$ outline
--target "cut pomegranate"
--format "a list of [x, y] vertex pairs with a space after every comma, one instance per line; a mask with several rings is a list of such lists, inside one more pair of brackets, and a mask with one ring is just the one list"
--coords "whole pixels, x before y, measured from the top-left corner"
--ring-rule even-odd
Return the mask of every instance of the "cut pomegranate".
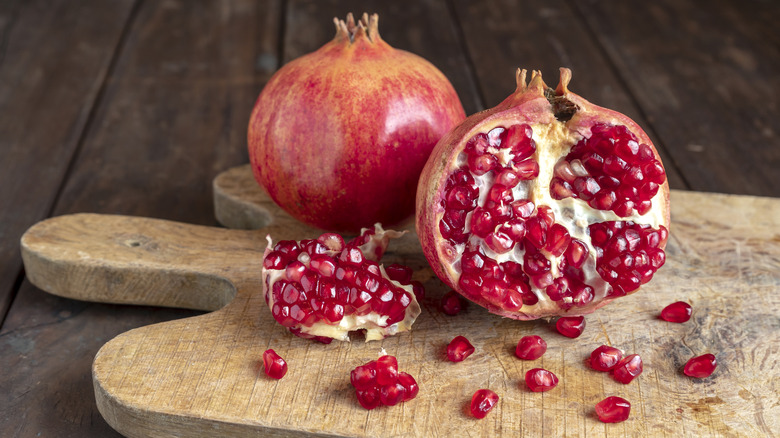
[[701, 378], [709, 377], [714, 371], [717, 366], [717, 360], [713, 354], [706, 354], [691, 358], [686, 364], [684, 368], [684, 373], [690, 377]]
[[528, 371], [525, 376], [525, 381], [529, 389], [534, 392], [545, 392], [554, 388], [558, 383], [558, 379], [556, 375], [549, 371], [541, 368], [535, 368]]
[[635, 292], [651, 279], [664, 262], [669, 223], [669, 188], [659, 156], [645, 132], [626, 116], [594, 105], [568, 90], [571, 72], [563, 68], [557, 89], [548, 88], [537, 71], [526, 84], [526, 70], [518, 70], [516, 91], [496, 107], [471, 116], [439, 141], [423, 171], [417, 194], [417, 231], [425, 254], [436, 275], [457, 292], [497, 314], [516, 319], [584, 315], [621, 296]]
[[581, 335], [585, 328], [585, 320], [583, 316], [577, 317], [560, 317], [556, 323], [556, 328], [559, 333], [567, 337], [572, 338], [576, 338]]
[[263, 354], [263, 361], [265, 374], [274, 379], [280, 379], [286, 375], [288, 368], [286, 361], [282, 358], [272, 349], [268, 349]]
[[635, 377], [642, 373], [643, 369], [643, 363], [641, 357], [637, 354], [632, 354], [624, 358], [617, 364], [613, 370], [613, 376], [615, 380], [621, 383], [626, 384], [630, 383]]
[[462, 336], [457, 336], [448, 344], [447, 351], [447, 356], [450, 361], [454, 362], [458, 362], [462, 361], [469, 356], [474, 353], [475, 349], [468, 339]]
[[[390, 239], [400, 237], [403, 233], [386, 230], [377, 223], [373, 229], [364, 229], [361, 235], [347, 244], [338, 234], [326, 233], [315, 240], [281, 241], [273, 245], [269, 236], [263, 260], [262, 278], [265, 285], [265, 298], [275, 320], [296, 335], [327, 343], [334, 339], [348, 341], [348, 332], [364, 329], [366, 341], [375, 340], [410, 329], [421, 310], [411, 283], [404, 284], [389, 277], [386, 270], [376, 262], [384, 253]], [[390, 271], [397, 277], [402, 276], [405, 281], [410, 278], [408, 268], [395, 266]]]
[[518, 358], [525, 360], [534, 360], [539, 358], [547, 351], [547, 344], [541, 337], [534, 335], [529, 336], [525, 336], [520, 339], [516, 348], [515, 353]]
[[407, 373], [398, 371], [396, 357], [385, 355], [378, 359], [357, 367], [351, 371], [350, 378], [351, 383], [356, 390], [356, 396], [360, 404], [366, 409], [371, 410], [381, 405], [392, 406], [413, 399], [418, 394], [419, 388], [415, 379]]
[[680, 323], [686, 322], [690, 319], [692, 312], [691, 306], [687, 303], [682, 301], [678, 301], [667, 306], [662, 310], [660, 317], [664, 320], [669, 322]]
[[499, 399], [498, 395], [494, 391], [487, 389], [480, 389], [473, 394], [470, 406], [470, 411], [473, 416], [478, 419], [484, 418], [493, 408], [497, 403]]
[[605, 423], [616, 423], [624, 421], [629, 417], [631, 405], [628, 401], [620, 397], [612, 396], [608, 397], [596, 404], [595, 409], [599, 420]]
[[623, 353], [619, 349], [605, 345], [602, 345], [593, 351], [590, 356], [590, 363], [592, 368], [598, 371], [609, 371], [615, 368], [623, 357]]
[[463, 304], [459, 295], [454, 291], [450, 291], [443, 296], [441, 300], [441, 306], [442, 310], [445, 314], [453, 316], [458, 314], [462, 309]]

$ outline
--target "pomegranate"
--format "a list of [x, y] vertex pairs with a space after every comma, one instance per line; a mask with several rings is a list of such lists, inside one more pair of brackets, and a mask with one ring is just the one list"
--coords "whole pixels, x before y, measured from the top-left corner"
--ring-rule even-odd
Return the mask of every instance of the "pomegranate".
[[411, 284], [404, 284], [390, 278], [382, 265], [376, 263], [384, 253], [390, 239], [400, 237], [403, 233], [384, 229], [377, 223], [373, 229], [364, 229], [361, 235], [346, 244], [339, 234], [325, 233], [315, 240], [281, 241], [274, 245], [269, 237], [263, 260], [262, 277], [265, 287], [265, 298], [275, 320], [296, 335], [328, 343], [333, 339], [348, 341], [350, 331], [365, 329], [366, 341], [380, 339], [409, 329], [421, 311]]
[[450, 287], [494, 313], [516, 319], [534, 319], [554, 315], [585, 315], [621, 296], [636, 292], [664, 264], [669, 222], [669, 190], [663, 165], [650, 139], [638, 125], [624, 115], [596, 106], [568, 90], [571, 72], [563, 67], [557, 89], [548, 88], [537, 71], [526, 84], [526, 70], [517, 70], [517, 90], [496, 107], [471, 116], [440, 140], [422, 172], [417, 194], [417, 231], [425, 254], [436, 274]]
[[457, 336], [447, 345], [447, 357], [450, 362], [461, 362], [475, 352], [475, 347], [468, 341], [468, 339], [462, 336]]
[[470, 406], [470, 411], [473, 416], [478, 419], [484, 418], [493, 408], [497, 404], [499, 397], [494, 391], [487, 389], [480, 389], [473, 394]]
[[539, 358], [547, 351], [547, 343], [541, 337], [534, 335], [529, 336], [525, 336], [520, 339], [515, 350], [515, 355], [519, 358], [525, 360], [534, 360]]
[[391, 226], [413, 214], [415, 191], [420, 173], [432, 149], [440, 137], [466, 117], [455, 90], [445, 76], [433, 65], [419, 56], [393, 48], [379, 37], [377, 15], [365, 15], [356, 23], [350, 13], [345, 21], [335, 19], [336, 37], [318, 50], [287, 63], [269, 80], [256, 101], [248, 126], [248, 152], [255, 178], [277, 204], [294, 217], [309, 225], [328, 230], [353, 232], [377, 222]]
[[595, 410], [599, 420], [605, 423], [615, 423], [624, 421], [629, 417], [631, 405], [626, 399], [616, 396], [608, 397], [596, 404]]
[[415, 379], [407, 373], [398, 371], [397, 359], [393, 356], [385, 355], [378, 359], [357, 367], [350, 374], [350, 382], [356, 390], [356, 395], [359, 403], [366, 409], [371, 410], [381, 405], [390, 406], [413, 399], [420, 390]]
[[264, 370], [265, 374], [274, 379], [280, 379], [286, 375], [288, 368], [286, 361], [282, 358], [272, 349], [269, 349], [264, 352], [263, 356]]

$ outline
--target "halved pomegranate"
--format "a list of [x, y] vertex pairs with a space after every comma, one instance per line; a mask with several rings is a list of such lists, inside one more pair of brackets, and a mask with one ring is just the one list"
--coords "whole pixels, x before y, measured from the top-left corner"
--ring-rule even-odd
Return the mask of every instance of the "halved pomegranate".
[[[315, 240], [281, 241], [274, 246], [269, 235], [263, 261], [262, 276], [265, 287], [265, 298], [275, 320], [296, 335], [328, 343], [333, 339], [349, 341], [349, 331], [364, 330], [366, 341], [379, 339], [410, 329], [421, 310], [415, 297], [413, 285], [393, 280], [378, 261], [384, 253], [390, 239], [400, 237], [403, 233], [382, 228], [379, 223], [372, 229], [363, 229], [362, 234], [347, 244], [339, 234], [325, 233]], [[401, 269], [395, 266], [393, 276]]]
[[453, 289], [494, 313], [516, 319], [532, 319], [549, 316], [587, 314], [618, 297], [635, 292], [664, 264], [669, 224], [669, 189], [661, 159], [645, 132], [626, 116], [592, 104], [567, 89], [572, 73], [564, 67], [556, 90], [546, 86], [539, 72], [533, 72], [530, 83], [526, 83], [526, 70], [517, 70], [517, 90], [496, 107], [471, 116], [440, 140], [422, 172], [417, 195], [417, 231], [425, 254], [436, 274]]

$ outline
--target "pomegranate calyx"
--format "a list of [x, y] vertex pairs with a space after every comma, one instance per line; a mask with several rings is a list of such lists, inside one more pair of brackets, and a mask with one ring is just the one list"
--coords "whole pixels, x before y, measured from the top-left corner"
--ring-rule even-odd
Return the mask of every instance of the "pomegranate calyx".
[[371, 43], [375, 43], [381, 41], [378, 29], [378, 14], [373, 14], [363, 13], [360, 19], [356, 22], [352, 13], [347, 14], [346, 20], [341, 20], [336, 17], [333, 19], [336, 29], [335, 41], [347, 41], [351, 44], [364, 39]]

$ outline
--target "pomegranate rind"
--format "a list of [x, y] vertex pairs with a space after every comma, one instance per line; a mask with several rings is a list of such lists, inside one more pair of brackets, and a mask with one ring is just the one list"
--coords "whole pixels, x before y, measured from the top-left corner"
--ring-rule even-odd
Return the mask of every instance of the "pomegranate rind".
[[[408, 292], [411, 300], [406, 309], [402, 320], [392, 324], [388, 324], [389, 317], [372, 311], [365, 315], [345, 314], [339, 322], [330, 324], [325, 321], [317, 321], [310, 325], [299, 324], [289, 329], [301, 337], [323, 340], [333, 339], [350, 342], [349, 333], [354, 331], [365, 330], [365, 342], [377, 340], [411, 330], [413, 324], [422, 311], [414, 293], [413, 284], [403, 284], [390, 278], [384, 270], [384, 266], [379, 264], [381, 276], [394, 286]], [[377, 262], [384, 253], [390, 240], [403, 236], [407, 231], [384, 230], [380, 223], [376, 223], [373, 228], [363, 228], [359, 237], [345, 246], [356, 245], [366, 259]], [[261, 280], [264, 287], [264, 295], [269, 311], [273, 308], [275, 301], [271, 291], [272, 285], [284, 275], [285, 269], [267, 269], [263, 267], [261, 271]], [[268, 243], [264, 251], [263, 260], [273, 251], [274, 243], [269, 234], [266, 238]], [[329, 250], [326, 254], [334, 257], [338, 256], [341, 251]]]
[[[544, 154], [554, 162], [564, 157], [579, 140], [590, 136], [590, 127], [596, 122], [623, 125], [636, 136], [639, 142], [651, 146], [654, 158], [660, 163], [660, 157], [646, 133], [630, 118], [617, 112], [597, 106], [568, 90], [571, 71], [562, 67], [560, 83], [555, 91], [556, 95], [576, 105], [578, 109], [568, 121], [558, 121], [548, 97], [551, 90], [543, 81], [540, 72], [533, 71], [530, 83], [526, 83], [526, 70], [518, 70], [516, 91], [496, 107], [472, 115], [442, 138], [435, 147], [421, 174], [416, 201], [416, 229], [423, 251], [435, 274], [450, 287], [468, 299], [499, 315], [515, 319], [528, 320], [559, 315], [582, 315], [590, 313], [614, 300], [616, 296], [611, 295], [609, 286], [596, 270], [596, 258], [594, 248], [589, 244], [591, 256], [590, 276], [602, 286], [588, 305], [562, 308], [547, 296], [543, 289], [531, 285], [538, 302], [534, 304], [525, 304], [519, 309], [505, 309], [480, 296], [465, 293], [458, 284], [460, 277], [459, 257], [463, 254], [465, 244], [452, 244], [441, 233], [439, 226], [446, 210], [443, 204], [448, 177], [462, 166], [462, 156], [468, 141], [476, 135], [507, 124], [527, 124], [532, 127], [538, 148], [536, 154]], [[604, 211], [582, 206], [582, 200], [570, 198], [555, 201], [563, 209], [573, 210], [572, 223], [580, 216], [582, 211], [596, 211], [602, 220], [595, 222], [618, 221], [636, 221], [640, 224], [650, 223], [656, 230], [660, 225], [669, 230], [670, 216], [668, 180], [664, 180], [653, 197], [651, 211], [643, 215], [635, 211], [629, 216], [618, 216], [610, 211]], [[541, 200], [551, 199], [549, 192], [549, 180], [552, 170], [548, 169], [547, 176], [540, 173], [537, 191]], [[666, 240], [657, 248], [663, 250]], [[538, 199], [530, 199], [539, 206]]]

